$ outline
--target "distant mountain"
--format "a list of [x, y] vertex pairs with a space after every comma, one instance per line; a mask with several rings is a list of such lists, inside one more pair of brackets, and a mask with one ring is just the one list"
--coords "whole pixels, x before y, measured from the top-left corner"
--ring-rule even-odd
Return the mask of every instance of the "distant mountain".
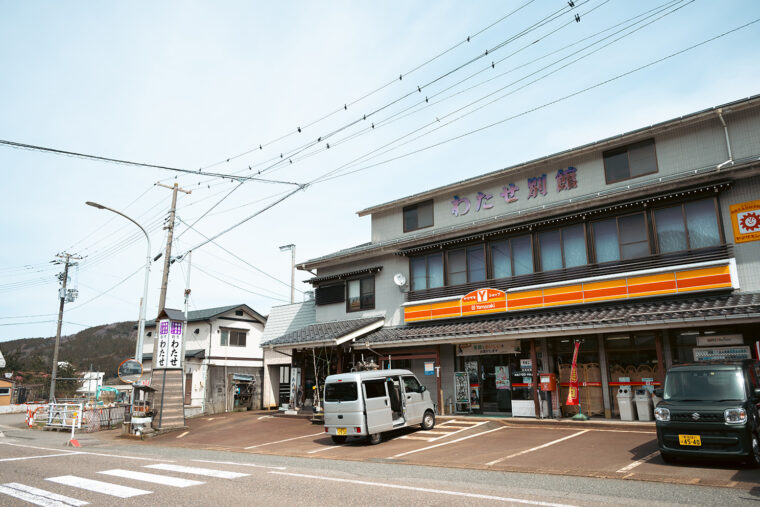
[[[87, 328], [75, 334], [62, 337], [59, 350], [59, 361], [64, 361], [73, 365], [76, 371], [88, 371], [92, 365], [92, 371], [104, 371], [106, 379], [117, 377], [117, 368], [123, 360], [134, 356], [136, 337], [135, 322], [120, 322]], [[51, 372], [55, 338], [50, 338], [31, 338], [8, 341], [0, 343], [6, 362], [6, 367], [0, 371], [24, 371]]]

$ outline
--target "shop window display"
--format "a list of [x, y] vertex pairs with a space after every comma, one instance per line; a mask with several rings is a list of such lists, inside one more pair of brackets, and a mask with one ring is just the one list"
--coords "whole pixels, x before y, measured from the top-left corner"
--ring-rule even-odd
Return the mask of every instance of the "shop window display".
[[[588, 384], [579, 386], [579, 397], [583, 413], [587, 415], [604, 415], [603, 397], [601, 383], [601, 371], [599, 363], [598, 341], [596, 337], [581, 338], [581, 343], [578, 353], [577, 365], [579, 382]], [[560, 385], [559, 394], [560, 405], [563, 416], [571, 416], [578, 413], [578, 407], [565, 405], [568, 394], [573, 351], [574, 338], [563, 338], [549, 341], [550, 347], [556, 362]]]

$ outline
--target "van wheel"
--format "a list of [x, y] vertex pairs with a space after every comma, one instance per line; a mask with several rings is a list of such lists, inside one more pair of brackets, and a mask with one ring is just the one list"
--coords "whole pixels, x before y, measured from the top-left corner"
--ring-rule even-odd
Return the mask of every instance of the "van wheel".
[[330, 435], [332, 440], [335, 444], [342, 444], [346, 442], [347, 438], [347, 436]]
[[752, 446], [750, 458], [749, 462], [751, 466], [756, 468], [760, 466], [760, 441], [757, 435], [753, 435], [751, 444]]
[[369, 434], [369, 443], [372, 445], [376, 445], [380, 443], [382, 439], [381, 434], [379, 433]]
[[421, 427], [424, 431], [432, 430], [435, 424], [435, 414], [429, 410], [425, 412], [422, 420]]

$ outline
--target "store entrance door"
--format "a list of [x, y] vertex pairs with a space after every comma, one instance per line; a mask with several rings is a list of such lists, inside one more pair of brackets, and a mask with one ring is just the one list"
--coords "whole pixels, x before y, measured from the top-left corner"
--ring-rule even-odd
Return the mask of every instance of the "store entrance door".
[[515, 369], [518, 362], [514, 355], [502, 354], [498, 355], [487, 355], [467, 358], [471, 364], [470, 371], [471, 392], [474, 385], [472, 371], [472, 363], [476, 363], [477, 379], [477, 386], [475, 390], [479, 398], [479, 412], [484, 414], [511, 415], [512, 409], [511, 405], [512, 395], [510, 380], [510, 375]]

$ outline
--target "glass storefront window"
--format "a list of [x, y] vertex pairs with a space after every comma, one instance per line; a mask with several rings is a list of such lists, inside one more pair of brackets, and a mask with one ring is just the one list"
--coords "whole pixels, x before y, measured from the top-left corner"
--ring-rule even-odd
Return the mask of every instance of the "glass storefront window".
[[706, 199], [685, 204], [686, 218], [690, 245], [692, 249], [719, 245], [721, 241], [718, 226], [714, 199]]

